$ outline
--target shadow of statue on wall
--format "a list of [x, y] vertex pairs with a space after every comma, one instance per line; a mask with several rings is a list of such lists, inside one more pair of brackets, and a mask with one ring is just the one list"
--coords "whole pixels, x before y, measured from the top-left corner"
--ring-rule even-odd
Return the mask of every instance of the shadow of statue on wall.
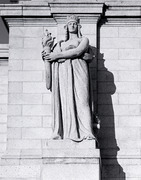
[[[96, 83], [96, 91], [93, 91], [94, 102], [95, 106], [95, 113], [99, 115], [98, 116], [100, 120], [100, 128], [99, 132], [96, 132], [98, 130], [94, 129], [96, 133], [96, 136], [98, 140], [98, 148], [100, 148], [101, 162], [101, 171], [102, 169], [101, 175], [102, 175], [101, 179], [108, 179], [114, 178], [118, 180], [122, 179], [123, 180], [127, 179], [125, 178], [125, 174], [122, 167], [121, 166], [118, 162], [117, 158], [117, 154], [120, 149], [117, 144], [115, 132], [115, 119], [113, 106], [112, 97], [116, 91], [116, 87], [114, 81], [114, 77], [113, 73], [108, 70], [105, 66], [103, 56], [104, 55], [99, 52], [100, 49], [100, 45], [97, 49], [93, 47], [93, 50], [94, 54], [97, 50], [97, 63], [95, 59], [90, 66], [90, 75], [93, 80], [93, 84]], [[96, 78], [94, 77], [96, 74]]]

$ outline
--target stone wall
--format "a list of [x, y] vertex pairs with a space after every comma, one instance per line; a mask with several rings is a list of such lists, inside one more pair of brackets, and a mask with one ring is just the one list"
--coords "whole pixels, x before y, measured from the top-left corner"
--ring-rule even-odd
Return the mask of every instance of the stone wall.
[[21, 149], [41, 149], [41, 139], [45, 139], [46, 137], [50, 136], [51, 131], [49, 127], [50, 127], [50, 123], [51, 107], [50, 108], [51, 100], [51, 96], [50, 92], [46, 90], [44, 78], [44, 64], [41, 58], [41, 53], [42, 49], [41, 44], [41, 38], [43, 34], [43, 27], [24, 27], [12, 27], [10, 30], [10, 39], [9, 46], [10, 44], [9, 61], [9, 91], [8, 89], [9, 97], [9, 104], [8, 129], [9, 137], [8, 148]]
[[6, 148], [7, 132], [7, 107], [8, 91], [8, 45], [4, 44], [2, 45], [0, 45], [0, 156], [5, 152]]
[[123, 179], [140, 179], [141, 175], [140, 171], [141, 167], [140, 159], [141, 147], [140, 139], [141, 137], [141, 79], [141, 43], [141, 37], [140, 33], [141, 29], [140, 23], [138, 23], [138, 19], [134, 18], [134, 21], [124, 18], [120, 18], [118, 23], [116, 19], [108, 19], [106, 23], [104, 17], [99, 27], [99, 53], [98, 80], [98, 108], [101, 119], [101, 128], [99, 136], [99, 140], [103, 165], [103, 178], [108, 180], [114, 178]]

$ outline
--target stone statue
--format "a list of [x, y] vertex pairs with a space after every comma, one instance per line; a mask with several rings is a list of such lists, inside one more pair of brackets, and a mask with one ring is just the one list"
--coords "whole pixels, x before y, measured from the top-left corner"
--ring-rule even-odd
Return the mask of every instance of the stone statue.
[[94, 57], [89, 53], [89, 42], [88, 38], [82, 36], [80, 29], [81, 27], [78, 17], [72, 14], [68, 16], [66, 25], [65, 26], [66, 33], [65, 40], [60, 42], [56, 44], [51, 53], [47, 53], [46, 51], [43, 51], [42, 56], [43, 60], [51, 63], [52, 73], [52, 84], [51, 88], [53, 97], [53, 132], [52, 139], [70, 139], [74, 141], [91, 140], [95, 138], [92, 132], [92, 128], [91, 124], [92, 118], [92, 113], [90, 93], [89, 75], [88, 64]]

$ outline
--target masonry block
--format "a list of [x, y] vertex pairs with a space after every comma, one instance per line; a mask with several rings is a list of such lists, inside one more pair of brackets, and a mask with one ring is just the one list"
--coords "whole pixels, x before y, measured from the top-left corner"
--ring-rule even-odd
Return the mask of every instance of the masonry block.
[[0, 114], [0, 123], [6, 123], [7, 121], [7, 114]]
[[22, 138], [25, 139], [47, 139], [51, 138], [52, 133], [52, 129], [50, 128], [23, 128], [22, 131]]
[[51, 127], [52, 121], [52, 116], [44, 116], [43, 119], [43, 127]]
[[11, 49], [13, 49], [16, 48], [14, 49], [19, 48], [23, 48], [24, 42], [24, 41], [23, 37], [11, 37], [9, 40], [9, 48]]
[[7, 84], [8, 84], [8, 76], [6, 75], [4, 76], [0, 76], [0, 85]]
[[133, 105], [140, 104], [141, 104], [141, 94], [119, 94], [119, 104], [133, 104], [131, 105], [135, 104]]
[[24, 71], [10, 71], [9, 74], [9, 81], [20, 81], [18, 82], [25, 81], [33, 81], [31, 82], [36, 81], [42, 81], [42, 72], [38, 71], [39, 72], [36, 72], [32, 71], [34, 72]]
[[112, 108], [111, 105], [99, 105], [99, 115], [107, 115], [105, 116], [110, 115], [117, 115], [122, 116], [126, 115], [124, 116], [131, 115], [140, 115], [140, 105], [114, 105]]
[[[84, 164], [70, 164], [66, 165], [62, 164], [52, 164], [54, 165], [48, 164], [50, 165], [46, 165], [43, 170], [42, 175], [42, 180], [50, 179], [53, 180], [59, 179], [57, 180], [67, 180], [65, 179], [71, 180], [73, 176], [73, 180], [83, 179], [84, 180], [93, 180], [93, 176], [97, 180], [100, 178], [98, 177], [99, 171], [99, 167], [98, 165]], [[59, 174], [57, 173], [58, 171], [59, 173]]]
[[19, 28], [15, 27], [11, 27], [10, 30], [10, 38], [11, 38], [15, 37], [13, 38], [19, 37], [23, 37], [24, 33], [24, 28], [22, 27], [17, 27]]
[[100, 34], [101, 38], [106, 37], [114, 37], [114, 38], [118, 37], [119, 29], [118, 27], [113, 27], [115, 26], [111, 27], [107, 26], [109, 27], [101, 27], [100, 32]]
[[29, 140], [22, 140], [24, 139], [19, 140], [15, 140], [9, 139], [11, 140], [8, 140], [7, 148], [10, 149], [41, 149], [41, 140], [31, 140], [33, 139]]
[[42, 95], [40, 94], [9, 94], [9, 104], [22, 104], [20, 105], [25, 104], [42, 104]]
[[42, 71], [40, 70], [44, 71], [45, 70], [44, 63], [41, 59], [41, 61], [36, 61], [32, 60], [30, 61], [24, 60], [23, 63], [23, 70], [37, 71], [39, 70]]
[[6, 143], [7, 141], [7, 134], [6, 133], [2, 134], [4, 133], [0, 134], [0, 143]]
[[22, 60], [10, 60], [9, 63], [9, 70], [14, 71], [18, 70], [18, 71], [22, 70], [23, 66], [23, 64]]
[[131, 72], [127, 71], [120, 71], [119, 74], [119, 81], [127, 81], [136, 82], [140, 82], [141, 80], [141, 71], [129, 71]]
[[34, 165], [36, 166], [10, 166], [12, 167], [8, 166], [2, 166], [0, 172], [0, 178], [16, 178], [14, 179], [19, 178], [36, 178], [40, 176], [40, 166], [38, 165]]
[[7, 114], [7, 104], [2, 105], [4, 104], [0, 104], [0, 114]]
[[0, 66], [0, 76], [7, 76], [8, 74], [8, 67], [6, 66]]
[[0, 93], [0, 104], [7, 104], [7, 102], [8, 96], [6, 94], [2, 95]]
[[16, 116], [21, 115], [22, 111], [22, 106], [20, 105], [8, 105], [8, 115], [11, 116]]
[[123, 116], [119, 117], [119, 122], [118, 122], [120, 127], [136, 127], [140, 128], [141, 126], [140, 116], [136, 116], [135, 115], [131, 116], [125, 116], [121, 117]]
[[125, 140], [125, 138], [128, 142], [128, 139], [133, 140], [135, 140], [135, 136], [137, 141], [138, 140], [139, 140], [141, 135], [140, 132], [140, 128], [134, 127], [133, 128], [129, 127], [117, 127], [115, 131], [116, 137], [117, 139], [121, 140]]
[[25, 60], [39, 60], [43, 59], [41, 57], [41, 53], [42, 49], [38, 48], [34, 49], [36, 48], [32, 49], [34, 48], [30, 49], [29, 48], [27, 49], [13, 49], [9, 50], [9, 57], [11, 61], [11, 59], [16, 60], [20, 59]]
[[22, 135], [22, 129], [20, 128], [8, 128], [7, 135], [8, 139], [21, 139]]
[[111, 38], [107, 37], [109, 38], [103, 38], [99, 41], [101, 41], [101, 45], [100, 45], [102, 49], [114, 49], [112, 48], [119, 49], [127, 49], [131, 48], [132, 49], [136, 49], [136, 48], [138, 49], [140, 45], [139, 40], [138, 38]]
[[5, 142], [1, 142], [0, 145], [0, 158], [2, 154], [3, 155], [6, 150], [6, 148], [7, 144]]
[[140, 172], [141, 165], [135, 165], [137, 166], [133, 165], [126, 165], [124, 168], [124, 169], [126, 173], [126, 177], [133, 178], [131, 177], [135, 178], [136, 176], [136, 178], [141, 177], [141, 170]]
[[119, 37], [123, 37], [121, 38], [126, 37], [135, 37], [136, 38], [141, 37], [140, 30], [141, 32], [141, 27], [119, 27]]
[[12, 117], [8, 117], [8, 127], [16, 127], [14, 128], [19, 127], [23, 128], [26, 127], [30, 127], [28, 128], [33, 127], [37, 127], [35, 128], [40, 127], [42, 126], [42, 118], [40, 117], [34, 116], [30, 117], [32, 116], [24, 116], [26, 117], [22, 116], [10, 116]]
[[31, 38], [32, 37], [37, 38], [38, 36], [38, 38], [43, 36], [43, 27], [24, 27], [24, 37], [28, 37]]
[[22, 88], [23, 88], [22, 82], [9, 82], [9, 86], [8, 89], [9, 93], [21, 93], [22, 92]]
[[52, 98], [51, 94], [43, 94], [43, 104], [51, 104], [52, 102]]
[[0, 133], [6, 133], [7, 131], [7, 126], [4, 122], [3, 124], [0, 124]]
[[[96, 34], [97, 28], [96, 30], [96, 25], [94, 24], [82, 24], [82, 29], [81, 30], [83, 35], [93, 35]], [[89, 30], [88, 28], [89, 26]], [[86, 36], [86, 37], [87, 37], [88, 36]]]
[[[114, 60], [118, 59], [119, 54], [118, 53], [118, 49], [102, 49], [101, 47], [100, 53], [103, 54], [103, 58], [106, 59]], [[98, 59], [101, 59], [101, 55], [100, 56], [99, 54]]]
[[141, 58], [140, 49], [119, 49], [119, 59], [124, 59], [131, 60], [129, 59], [133, 60], [132, 59], [136, 60]]
[[33, 93], [31, 94], [36, 93], [50, 93], [50, 91], [46, 89], [46, 87], [45, 82], [35, 82], [37, 83], [33, 82], [35, 83], [29, 82], [23, 82], [23, 92], [26, 93]]
[[106, 60], [105, 63], [104, 62], [106, 69], [107, 67], [110, 72], [112, 70], [117, 71], [123, 71], [121, 70], [125, 71], [123, 70], [127, 71], [131, 71], [134, 70], [132, 71], [140, 70], [140, 60], [126, 60], [122, 59], [124, 60], [112, 60], [114, 61], [110, 60]]
[[4, 84], [0, 85], [0, 94], [7, 94], [8, 88], [7, 84]]
[[86, 35], [86, 36], [89, 40], [89, 44], [92, 46], [96, 47], [96, 42], [95, 35]]
[[129, 138], [127, 142], [127, 139], [123, 140], [119, 140], [117, 139], [118, 146], [120, 147], [120, 150], [125, 149], [140, 149], [141, 148], [141, 144], [140, 140], [130, 140]]
[[124, 94], [130, 93], [134, 93], [132, 94], [136, 93], [140, 93], [140, 83], [136, 82], [116, 82], [115, 86], [116, 84], [116, 92], [119, 93], [126, 93]]
[[23, 111], [22, 112], [25, 117], [26, 115], [29, 116], [29, 115], [32, 116], [42, 116], [51, 115], [51, 106], [49, 105], [23, 105]]
[[28, 38], [24, 38], [24, 48], [26, 49], [31, 48], [35, 48], [40, 47], [41, 50], [42, 46], [42, 38], [40, 38], [42, 37], [38, 38], [38, 35], [35, 39], [35, 37], [31, 38], [30, 37]]

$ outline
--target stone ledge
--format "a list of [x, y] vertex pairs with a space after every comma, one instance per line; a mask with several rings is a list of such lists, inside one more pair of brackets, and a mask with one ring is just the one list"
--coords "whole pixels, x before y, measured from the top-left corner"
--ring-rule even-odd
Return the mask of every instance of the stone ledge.
[[47, 4], [27, 4], [29, 5], [23, 4], [0, 4], [0, 16], [51, 16], [49, 4], [48, 6], [48, 2]]
[[44, 140], [43, 142], [44, 146], [43, 144], [43, 150], [44, 148], [47, 149], [45, 148], [60, 149], [64, 149], [68, 148], [72, 149], [76, 148], [77, 149], [83, 149], [94, 148], [95, 150], [96, 146], [96, 141], [94, 140], [84, 140], [80, 142], [76, 142], [71, 140]]
[[0, 44], [0, 59], [3, 58], [8, 58], [9, 54], [9, 45], [7, 44]]
[[[70, 2], [71, 3], [59, 2], [60, 3], [56, 2], [51, 2], [50, 5], [51, 9], [51, 13], [59, 13], [57, 14], [64, 13], [62, 14], [67, 13], [82, 13], [82, 11], [84, 15], [84, 13], [89, 14], [101, 14], [103, 13], [103, 9], [104, 5], [103, 3], [97, 3], [93, 2], [89, 3]], [[89, 8], [89, 12], [88, 10]]]
[[96, 163], [99, 161], [100, 157], [100, 153], [99, 149], [96, 149], [96, 144], [95, 140], [87, 140], [80, 142], [80, 143], [69, 140], [44, 140], [42, 144], [42, 149], [8, 149], [2, 157], [1, 162], [1, 164], [7, 164], [5, 163], [12, 164], [16, 164], [29, 163], [33, 164], [37, 162], [41, 164], [56, 163], [86, 163]]
[[84, 150], [77, 149], [73, 148], [75, 149], [61, 149], [55, 150], [53, 149], [43, 150], [43, 158], [51, 158], [49, 157], [54, 158], [52, 157], [59, 158], [91, 158], [96, 157], [96, 158], [100, 157], [100, 154], [98, 149], [82, 149]]

